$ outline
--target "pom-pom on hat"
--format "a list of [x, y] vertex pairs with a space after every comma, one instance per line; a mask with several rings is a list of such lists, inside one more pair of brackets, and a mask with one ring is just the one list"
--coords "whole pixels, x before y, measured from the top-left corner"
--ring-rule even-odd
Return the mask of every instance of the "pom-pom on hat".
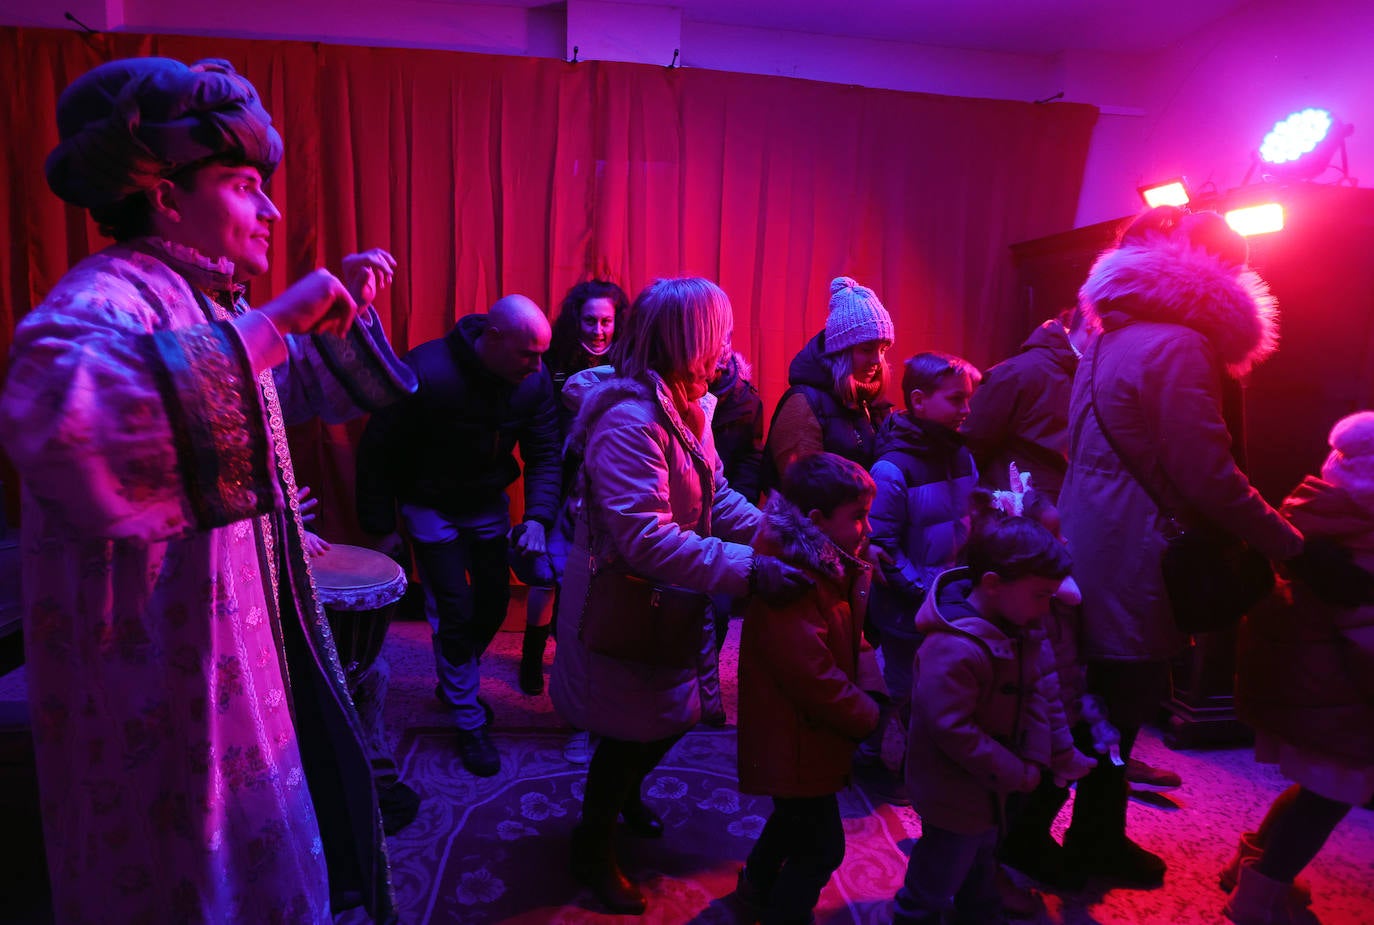
[[62, 200], [87, 209], [112, 205], [134, 194], [151, 188], [157, 181], [199, 161], [218, 156], [236, 157], [270, 175], [283, 155], [283, 144], [251, 83], [236, 73], [228, 61], [209, 59], [190, 65], [169, 58], [145, 57], [111, 61], [83, 74], [62, 92], [56, 108], [60, 141], [46, 159], [45, 170], [49, 186]]
[[1328, 440], [1331, 452], [1322, 466], [1322, 476], [1325, 481], [1342, 488], [1359, 498], [1374, 498], [1374, 411], [1363, 411], [1345, 417], [1338, 421], [1330, 432]]
[[889, 314], [873, 290], [859, 284], [851, 277], [836, 277], [830, 286], [829, 312], [824, 333], [824, 352], [828, 354], [840, 352], [856, 345], [875, 340], [891, 343], [894, 339], [894, 327]]

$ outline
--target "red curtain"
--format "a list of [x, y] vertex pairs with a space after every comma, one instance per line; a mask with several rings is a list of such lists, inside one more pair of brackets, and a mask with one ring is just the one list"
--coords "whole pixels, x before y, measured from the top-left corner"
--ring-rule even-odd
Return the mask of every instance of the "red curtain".
[[[338, 267], [342, 255], [369, 246], [385, 246], [401, 261], [396, 283], [377, 305], [399, 351], [443, 334], [459, 315], [481, 311], [503, 293], [522, 292], [554, 312], [566, 288], [593, 273], [617, 279], [631, 294], [655, 277], [697, 273], [719, 281], [736, 307], [735, 344], [751, 361], [768, 409], [781, 393], [792, 354], [824, 323], [830, 278], [847, 274], [876, 289], [895, 318], [897, 361], [924, 348], [952, 351], [984, 366], [1013, 352], [1031, 322], [1018, 306], [1008, 244], [1071, 228], [1096, 109], [1086, 105], [991, 101], [876, 90], [791, 79], [635, 65], [201, 37], [103, 34], [0, 28], [0, 172], [0, 199], [10, 243], [0, 254], [0, 348], [7, 350], [14, 325], [75, 260], [103, 244], [82, 213], [57, 201], [43, 182], [42, 161], [55, 142], [54, 106], [61, 89], [91, 66], [115, 57], [156, 54], [187, 60], [224, 57], [256, 84], [286, 141], [286, 156], [270, 187], [284, 215], [273, 241], [273, 270], [252, 287], [260, 302], [314, 266]], [[317, 428], [295, 434], [301, 468], [345, 497], [351, 486], [350, 430]]]

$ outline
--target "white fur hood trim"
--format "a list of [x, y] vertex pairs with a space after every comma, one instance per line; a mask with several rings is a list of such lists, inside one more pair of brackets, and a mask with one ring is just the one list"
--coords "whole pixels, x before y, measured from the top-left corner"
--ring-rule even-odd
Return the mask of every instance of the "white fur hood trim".
[[1119, 311], [1139, 320], [1173, 323], [1193, 329], [1206, 337], [1230, 372], [1239, 376], [1269, 356], [1278, 346], [1278, 309], [1266, 283], [1254, 271], [1234, 269], [1205, 250], [1160, 237], [1144, 245], [1131, 245], [1107, 251], [1097, 259], [1078, 295], [1091, 320], [1098, 322], [1108, 311]]

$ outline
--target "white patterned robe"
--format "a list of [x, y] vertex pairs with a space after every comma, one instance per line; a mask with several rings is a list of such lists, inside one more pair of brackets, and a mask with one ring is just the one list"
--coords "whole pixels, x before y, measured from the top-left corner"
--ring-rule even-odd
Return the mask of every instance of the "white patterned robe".
[[22, 542], [26, 661], [47, 851], [58, 923], [329, 923], [340, 908], [364, 902], [379, 922], [393, 919], [387, 861], [367, 764], [357, 740], [357, 721], [300, 544], [300, 523], [284, 425], [317, 414], [336, 421], [399, 399], [415, 387], [368, 308], [347, 338], [288, 338], [291, 361], [255, 375], [248, 345], [227, 320], [247, 309], [227, 277], [189, 251], [146, 239], [107, 249], [77, 264], [18, 328], [0, 406], [0, 438], [24, 480]]

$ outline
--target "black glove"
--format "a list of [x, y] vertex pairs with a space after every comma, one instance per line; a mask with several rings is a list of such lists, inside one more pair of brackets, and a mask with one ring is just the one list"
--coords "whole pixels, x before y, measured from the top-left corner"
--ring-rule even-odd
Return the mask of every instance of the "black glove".
[[1287, 571], [1304, 583], [1324, 602], [1338, 607], [1354, 607], [1374, 602], [1374, 575], [1354, 563], [1351, 551], [1328, 538], [1315, 537], [1305, 540], [1301, 553], [1286, 563]]
[[749, 581], [750, 595], [756, 595], [769, 604], [785, 604], [798, 598], [814, 585], [812, 580], [801, 570], [787, 564], [772, 556], [755, 554], [752, 559]]

